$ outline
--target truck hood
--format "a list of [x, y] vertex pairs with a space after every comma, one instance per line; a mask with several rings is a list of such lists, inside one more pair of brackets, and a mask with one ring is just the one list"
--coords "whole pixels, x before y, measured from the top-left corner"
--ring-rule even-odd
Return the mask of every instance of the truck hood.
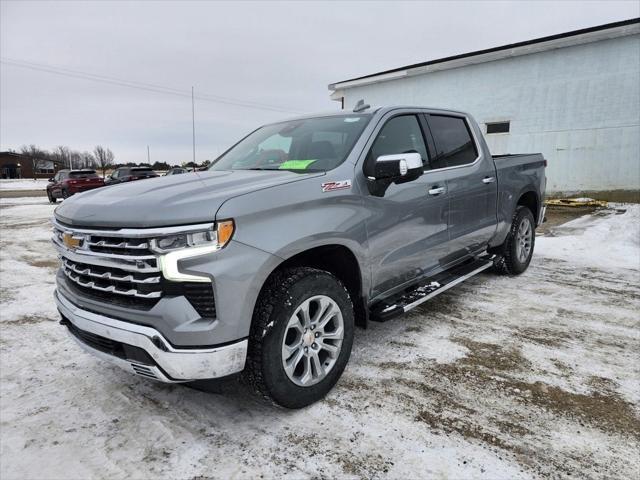
[[135, 181], [96, 189], [67, 198], [55, 211], [55, 216], [59, 221], [70, 225], [90, 227], [119, 227], [140, 228], [191, 224], [213, 221], [218, 210], [225, 201], [244, 194], [293, 182], [324, 175], [324, 172], [308, 173], [298, 173], [278, 170], [262, 171], [234, 170], [236, 171], [212, 171], [189, 173]]

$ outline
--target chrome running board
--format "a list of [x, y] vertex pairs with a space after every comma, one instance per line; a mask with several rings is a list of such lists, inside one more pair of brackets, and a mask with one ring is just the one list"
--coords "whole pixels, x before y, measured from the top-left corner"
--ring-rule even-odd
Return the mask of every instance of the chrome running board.
[[439, 274], [416, 286], [411, 287], [403, 292], [377, 303], [371, 308], [370, 317], [372, 321], [384, 322], [413, 309], [432, 298], [487, 269], [493, 265], [494, 256], [489, 257], [485, 256], [455, 267]]

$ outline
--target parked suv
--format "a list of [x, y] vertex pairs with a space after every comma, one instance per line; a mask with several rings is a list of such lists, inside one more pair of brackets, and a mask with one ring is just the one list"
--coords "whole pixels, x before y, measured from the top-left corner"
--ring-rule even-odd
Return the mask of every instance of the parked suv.
[[149, 167], [120, 167], [113, 172], [105, 181], [105, 185], [110, 185], [125, 182], [157, 177], [158, 175]]
[[188, 170], [186, 168], [178, 167], [174, 167], [166, 172], [165, 175], [165, 176], [181, 174], [186, 173], [188, 173]]
[[513, 276], [525, 272], [532, 258], [536, 225], [544, 220], [545, 160], [541, 154], [492, 156], [475, 121], [466, 113], [415, 107], [362, 108], [355, 111], [298, 118], [261, 127], [237, 143], [214, 162], [208, 171], [117, 186], [84, 194], [81, 201], [69, 200], [55, 210], [53, 242], [61, 257], [55, 299], [70, 336], [87, 351], [141, 376], [167, 382], [188, 382], [227, 376], [244, 370], [245, 379], [260, 394], [287, 408], [299, 408], [318, 400], [333, 387], [348, 363], [356, 326], [394, 318], [487, 268]]
[[95, 170], [84, 169], [80, 170], [61, 170], [53, 177], [49, 179], [49, 183], [46, 188], [48, 198], [50, 203], [56, 203], [58, 198], [67, 198], [74, 194], [104, 186], [104, 180], [97, 175]]

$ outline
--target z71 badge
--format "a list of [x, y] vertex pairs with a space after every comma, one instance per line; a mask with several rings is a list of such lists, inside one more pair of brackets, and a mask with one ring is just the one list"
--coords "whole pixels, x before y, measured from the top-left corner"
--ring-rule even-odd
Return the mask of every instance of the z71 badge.
[[328, 182], [322, 183], [321, 187], [323, 192], [329, 192], [337, 190], [347, 189], [351, 188], [351, 180], [341, 180], [343, 181]]

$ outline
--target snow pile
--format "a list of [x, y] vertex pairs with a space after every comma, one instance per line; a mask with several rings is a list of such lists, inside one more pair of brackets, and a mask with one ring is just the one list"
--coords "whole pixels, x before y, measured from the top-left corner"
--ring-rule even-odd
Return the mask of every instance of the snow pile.
[[48, 183], [48, 179], [0, 179], [0, 190], [12, 191], [15, 190], [45, 190]]
[[[553, 236], [536, 238], [535, 255], [556, 259], [560, 259], [598, 268], [615, 268], [640, 269], [640, 205], [621, 205], [619, 210], [626, 210], [623, 214], [612, 210], [582, 217], [562, 225], [554, 229]], [[602, 220], [601, 214], [609, 215]]]

